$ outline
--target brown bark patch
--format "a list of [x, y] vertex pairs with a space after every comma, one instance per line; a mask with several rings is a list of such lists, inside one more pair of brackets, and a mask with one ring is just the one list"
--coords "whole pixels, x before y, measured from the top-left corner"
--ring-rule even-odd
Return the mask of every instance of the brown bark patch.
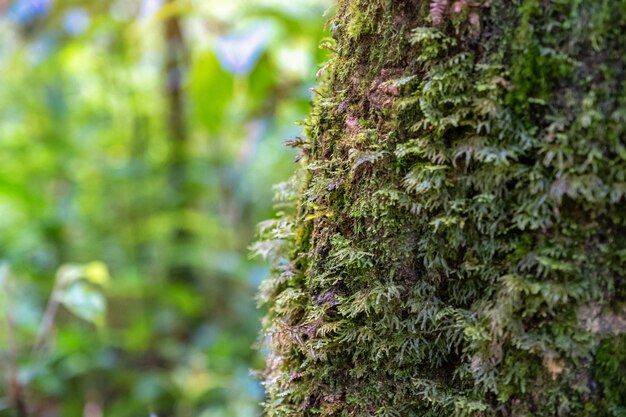
[[403, 70], [395, 68], [397, 69], [383, 69], [378, 77], [375, 78], [367, 95], [368, 101], [371, 107], [380, 110], [391, 108], [396, 99], [399, 95], [399, 91], [398, 86], [393, 83], [393, 80], [401, 77]]

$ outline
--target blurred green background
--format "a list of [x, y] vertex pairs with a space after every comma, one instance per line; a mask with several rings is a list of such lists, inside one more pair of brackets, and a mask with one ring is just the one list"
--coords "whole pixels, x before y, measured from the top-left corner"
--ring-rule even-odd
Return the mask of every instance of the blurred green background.
[[253, 349], [260, 323], [253, 295], [266, 273], [264, 265], [248, 257], [257, 222], [272, 215], [272, 185], [290, 177], [295, 154], [283, 146], [284, 140], [298, 136], [302, 129], [294, 123], [307, 115], [315, 73], [326, 54], [319, 47], [329, 0], [89, 0], [0, 0], [0, 372], [0, 416], [116, 417], [147, 416], [258, 416], [264, 391], [249, 370], [262, 368], [263, 355]]

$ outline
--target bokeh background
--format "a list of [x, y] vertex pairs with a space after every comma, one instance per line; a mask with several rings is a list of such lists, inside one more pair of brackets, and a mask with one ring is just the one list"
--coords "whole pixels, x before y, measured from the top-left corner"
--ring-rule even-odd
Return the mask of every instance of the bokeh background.
[[263, 366], [262, 352], [255, 351], [260, 313], [253, 297], [267, 270], [262, 261], [249, 258], [256, 223], [273, 215], [272, 185], [287, 180], [294, 168], [294, 154], [282, 144], [302, 134], [298, 123], [308, 112], [315, 75], [327, 52], [317, 46], [326, 35], [324, 25], [331, 3], [327, 0], [0, 0], [0, 373], [0, 415], [112, 417], [151, 416], [260, 416], [264, 389], [250, 372]]

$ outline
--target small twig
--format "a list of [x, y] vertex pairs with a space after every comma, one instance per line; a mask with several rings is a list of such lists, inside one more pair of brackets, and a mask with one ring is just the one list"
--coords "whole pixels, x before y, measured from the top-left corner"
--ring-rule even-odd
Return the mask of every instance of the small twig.
[[61, 282], [62, 280], [57, 277], [42, 319], [32, 351], [33, 360], [45, 345], [45, 343], [54, 325], [55, 318], [61, 302], [60, 298], [61, 292]]

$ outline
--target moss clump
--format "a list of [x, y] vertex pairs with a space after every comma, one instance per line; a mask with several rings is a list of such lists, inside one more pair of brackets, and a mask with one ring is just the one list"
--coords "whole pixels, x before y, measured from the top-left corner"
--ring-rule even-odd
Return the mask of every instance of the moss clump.
[[624, 416], [624, 368], [626, 324], [626, 268], [626, 36], [626, 1], [584, 1], [497, 0], [477, 2], [342, 0], [334, 22], [335, 52], [308, 121], [302, 166], [292, 181], [278, 189], [282, 212], [277, 220], [264, 223], [256, 250], [272, 260], [272, 275], [263, 285], [259, 299], [269, 308], [264, 323], [269, 362], [264, 374], [268, 397], [265, 410], [271, 416]]

